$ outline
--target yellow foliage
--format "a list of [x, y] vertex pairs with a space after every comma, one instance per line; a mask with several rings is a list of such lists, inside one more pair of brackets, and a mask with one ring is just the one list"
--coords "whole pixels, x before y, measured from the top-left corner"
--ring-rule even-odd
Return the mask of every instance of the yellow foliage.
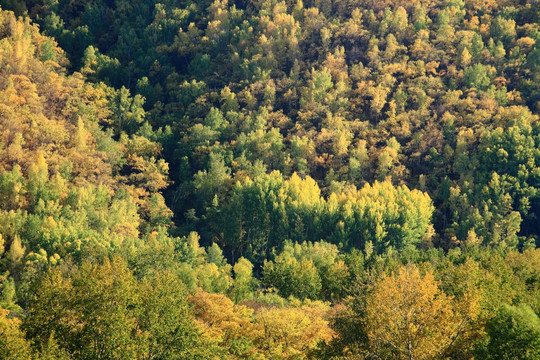
[[329, 342], [334, 336], [334, 331], [329, 327], [328, 316], [330, 309], [329, 305], [320, 301], [314, 302], [293, 300], [289, 308], [260, 308], [254, 314], [254, 310], [242, 305], [235, 305], [226, 295], [206, 293], [200, 289], [190, 297], [190, 302], [193, 307], [196, 324], [204, 336], [222, 346], [229, 345], [236, 340], [245, 339], [251, 342], [253, 346], [247, 351], [252, 356], [262, 356], [267, 359], [276, 356], [299, 359], [305, 358], [307, 352], [316, 348], [320, 341]]
[[276, 355], [286, 358], [305, 358], [305, 354], [310, 350], [314, 350], [320, 341], [329, 342], [334, 336], [334, 332], [329, 326], [327, 315], [329, 310], [329, 306], [321, 302], [307, 302], [302, 305], [297, 304], [287, 308], [263, 308], [254, 315], [258, 330], [258, 336], [254, 339], [257, 346], [265, 355], [270, 357]]
[[196, 323], [204, 335], [213, 341], [221, 344], [231, 340], [250, 336], [254, 327], [251, 321], [251, 317], [253, 310], [241, 305], [235, 305], [226, 295], [208, 293], [199, 288], [197, 292], [191, 296], [190, 301], [193, 307], [196, 318]]
[[10, 316], [10, 311], [0, 307], [0, 358], [8, 360], [20, 360], [31, 359], [30, 352], [30, 348], [29, 344], [24, 337], [24, 333], [21, 331], [20, 326], [21, 322], [18, 318]]
[[287, 192], [290, 198], [295, 199], [292, 203], [302, 206], [312, 206], [321, 202], [322, 200], [319, 188], [315, 180], [308, 176], [303, 180], [296, 174], [298, 173], [293, 173], [290, 179], [286, 182], [287, 188]]
[[431, 272], [421, 273], [415, 265], [408, 265], [400, 268], [397, 274], [385, 275], [374, 285], [373, 292], [369, 297], [366, 309], [366, 317], [369, 340], [372, 351], [382, 357], [387, 356], [397, 359], [431, 359], [444, 358], [444, 353], [467, 329], [467, 322], [478, 312], [476, 296], [468, 294], [462, 297], [461, 304], [456, 303], [440, 289]]

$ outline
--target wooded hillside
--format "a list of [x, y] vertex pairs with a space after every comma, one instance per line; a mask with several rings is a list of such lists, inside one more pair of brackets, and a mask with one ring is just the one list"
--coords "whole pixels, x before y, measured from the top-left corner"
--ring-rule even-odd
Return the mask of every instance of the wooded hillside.
[[0, 0], [0, 359], [538, 359], [540, 350], [540, 7], [536, 0], [296, 0], [161, 0]]

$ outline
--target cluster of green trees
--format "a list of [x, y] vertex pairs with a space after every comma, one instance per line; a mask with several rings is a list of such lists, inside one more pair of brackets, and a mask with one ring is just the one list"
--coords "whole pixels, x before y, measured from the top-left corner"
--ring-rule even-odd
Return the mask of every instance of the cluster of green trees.
[[411, 191], [405, 186], [395, 187], [388, 181], [382, 183], [376, 182], [371, 187], [368, 183], [358, 191], [354, 186], [332, 194], [325, 201], [316, 182], [309, 175], [302, 179], [295, 173], [286, 181], [278, 171], [236, 185], [232, 190], [228, 204], [209, 213], [207, 221], [211, 229], [217, 229], [222, 235], [226, 250], [230, 249], [231, 259], [240, 256], [244, 256], [258, 264], [270, 256], [272, 249], [282, 249], [284, 239], [291, 239], [297, 242], [309, 241], [315, 239], [325, 239], [348, 250], [355, 248], [364, 249], [368, 243], [380, 253], [390, 248], [399, 249], [417, 245], [429, 240], [432, 213], [434, 208], [428, 195], [416, 190]]
[[200, 0], [91, 0], [7, 0], [0, 11], [0, 359], [300, 359], [304, 358], [533, 359], [540, 357], [540, 219], [540, 121], [540, 9], [534, 0], [414, 0]]

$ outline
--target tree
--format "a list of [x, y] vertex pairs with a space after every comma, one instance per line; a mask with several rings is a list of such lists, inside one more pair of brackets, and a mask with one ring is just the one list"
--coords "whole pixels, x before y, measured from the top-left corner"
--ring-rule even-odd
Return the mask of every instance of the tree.
[[480, 34], [476, 33], [472, 36], [471, 42], [471, 46], [472, 56], [477, 57], [480, 55], [484, 47], [484, 43]]
[[66, 349], [77, 359], [92, 357], [103, 357], [118, 359], [135, 356], [131, 332], [134, 327], [134, 320], [128, 309], [136, 305], [136, 300], [133, 296], [134, 280], [131, 273], [120, 259], [116, 259], [112, 262], [107, 259], [103, 265], [95, 265], [87, 262], [70, 278], [61, 274], [59, 270], [53, 270], [45, 276], [31, 300], [28, 314], [24, 326], [29, 336], [42, 344], [46, 343], [51, 335], [56, 336], [61, 347]]
[[468, 327], [462, 325], [463, 320], [458, 312], [451, 298], [441, 291], [432, 273], [428, 272], [423, 275], [415, 265], [400, 267], [397, 274], [385, 275], [374, 285], [372, 294], [368, 297], [366, 307], [366, 324], [371, 352], [380, 357], [391, 357], [397, 359], [432, 359], [441, 356]]
[[135, 309], [137, 326], [134, 330], [139, 332], [136, 336], [137, 358], [144, 359], [203, 359], [212, 358], [209, 349], [205, 349], [204, 343], [201, 339], [198, 331], [191, 317], [190, 309], [188, 305], [188, 295], [184, 284], [170, 271], [158, 271], [142, 280], [139, 286], [140, 305]]
[[509, 44], [516, 36], [516, 24], [515, 20], [511, 19], [506, 19], [501, 16], [497, 16], [491, 24], [490, 33], [496, 40], [500, 40], [506, 44]]
[[187, 293], [183, 284], [169, 271], [157, 270], [139, 282], [134, 278], [132, 273], [121, 258], [115, 257], [111, 260], [106, 258], [100, 263], [84, 262], [80, 268], [74, 268], [70, 270], [58, 268], [48, 271], [37, 284], [29, 303], [28, 313], [24, 321], [23, 327], [36, 345], [45, 347], [52, 335], [56, 338], [59, 348], [68, 351], [74, 359], [103, 358], [113, 359], [146, 358], [206, 359], [210, 355], [201, 344], [199, 334], [192, 321], [187, 303]]
[[380, 153], [378, 157], [377, 177], [379, 181], [384, 181], [389, 174], [391, 174], [392, 170], [394, 167], [398, 168], [399, 161], [400, 145], [393, 136], [387, 141], [387, 145]]
[[475, 88], [481, 90], [486, 90], [491, 83], [491, 77], [495, 69], [485, 65], [478, 63], [467, 67], [464, 72], [464, 79], [467, 86]]
[[255, 280], [253, 277], [253, 264], [248, 260], [242, 257], [238, 261], [233, 268], [234, 274], [234, 278], [232, 287], [231, 292], [231, 297], [234, 302], [238, 303], [249, 299], [252, 294], [254, 287]]
[[196, 318], [196, 323], [203, 336], [211, 342], [220, 346], [230, 353], [239, 356], [248, 356], [255, 353], [251, 341], [255, 331], [252, 319], [253, 310], [243, 305], [236, 305], [226, 296], [222, 294], [213, 294], [199, 290], [191, 296], [189, 300]]
[[[536, 126], [532, 126], [530, 122], [532, 118], [530, 113], [526, 110], [518, 108], [513, 108], [500, 113], [494, 118], [503, 122], [504, 128], [500, 127], [484, 132], [479, 145], [478, 154], [479, 164], [475, 176], [478, 185], [483, 186], [479, 201], [487, 205], [488, 209], [495, 214], [496, 222], [500, 222], [500, 216], [507, 217], [512, 211], [519, 212], [521, 217], [524, 221], [524, 228], [528, 229], [535, 226], [530, 222], [535, 216], [535, 200], [538, 196], [536, 188], [540, 180], [540, 170], [538, 166], [540, 155], [537, 146], [540, 140], [537, 134]], [[515, 231], [519, 231], [519, 222]], [[507, 197], [506, 201], [502, 201], [503, 197]]]
[[275, 262], [265, 262], [263, 268], [263, 284], [268, 287], [275, 287], [278, 291], [280, 295], [286, 298], [292, 296], [301, 299], [319, 299], [322, 286], [321, 280], [316, 268], [311, 259], [302, 259], [298, 260], [288, 252], [284, 252], [276, 257]]
[[311, 69], [310, 79], [306, 87], [302, 89], [302, 95], [300, 99], [300, 118], [307, 122], [319, 120], [326, 115], [325, 111], [331, 100], [333, 87], [332, 76], [326, 67], [324, 67], [320, 70]]
[[123, 132], [130, 134], [132, 134], [137, 131], [138, 127], [143, 123], [145, 114], [143, 107], [145, 101], [143, 97], [139, 95], [131, 96], [130, 92], [127, 88], [123, 87], [120, 90], [116, 91], [111, 95], [110, 104], [111, 111], [113, 115], [113, 127], [117, 135], [121, 134]]
[[467, 67], [470, 64], [471, 60], [471, 55], [467, 47], [464, 47], [460, 54], [460, 62], [463, 67]]
[[322, 342], [329, 342], [335, 333], [329, 328], [328, 324], [327, 316], [329, 309], [328, 305], [320, 302], [311, 302], [307, 301], [303, 303], [297, 302], [288, 308], [264, 308], [257, 312], [255, 316], [256, 325], [259, 330], [258, 334], [255, 338], [255, 343], [263, 355], [290, 358], [304, 358], [305, 354], [314, 349]]
[[20, 319], [10, 316], [10, 311], [0, 307], [0, 358], [8, 360], [28, 360], [32, 359], [30, 345], [25, 338], [23, 333], [20, 328]]
[[325, 228], [323, 232], [333, 234], [329, 238], [332, 242], [344, 244], [346, 248], [358, 247], [362, 250], [369, 241], [373, 244], [377, 253], [383, 253], [390, 247], [397, 249], [403, 249], [421, 244], [431, 233], [431, 219], [434, 208], [428, 195], [417, 190], [410, 190], [404, 186], [394, 187], [389, 181], [381, 182], [376, 181], [371, 185], [366, 183], [361, 190], [347, 189], [340, 193], [332, 193], [327, 201], [326, 207], [329, 218], [334, 220], [323, 224], [331, 228]]
[[501, 306], [495, 315], [488, 323], [486, 327], [488, 338], [487, 344], [481, 344], [477, 350], [477, 355], [479, 359], [517, 359], [530, 360], [540, 358], [540, 320], [531, 308], [524, 304], [513, 306], [505, 304]]
[[225, 165], [224, 157], [220, 154], [211, 152], [209, 157], [208, 170], [199, 171], [194, 177], [194, 182], [195, 188], [201, 195], [202, 199], [208, 202], [211, 199], [216, 195], [218, 200], [220, 199], [228, 184], [227, 183], [230, 178], [230, 168]]

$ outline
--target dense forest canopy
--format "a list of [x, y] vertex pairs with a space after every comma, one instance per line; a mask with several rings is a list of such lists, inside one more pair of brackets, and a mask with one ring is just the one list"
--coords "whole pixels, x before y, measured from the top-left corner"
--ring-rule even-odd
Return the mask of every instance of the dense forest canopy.
[[0, 359], [25, 359], [536, 359], [540, 358], [540, 8], [536, 0], [237, 0], [27, 0], [2, 0], [0, 8]]

